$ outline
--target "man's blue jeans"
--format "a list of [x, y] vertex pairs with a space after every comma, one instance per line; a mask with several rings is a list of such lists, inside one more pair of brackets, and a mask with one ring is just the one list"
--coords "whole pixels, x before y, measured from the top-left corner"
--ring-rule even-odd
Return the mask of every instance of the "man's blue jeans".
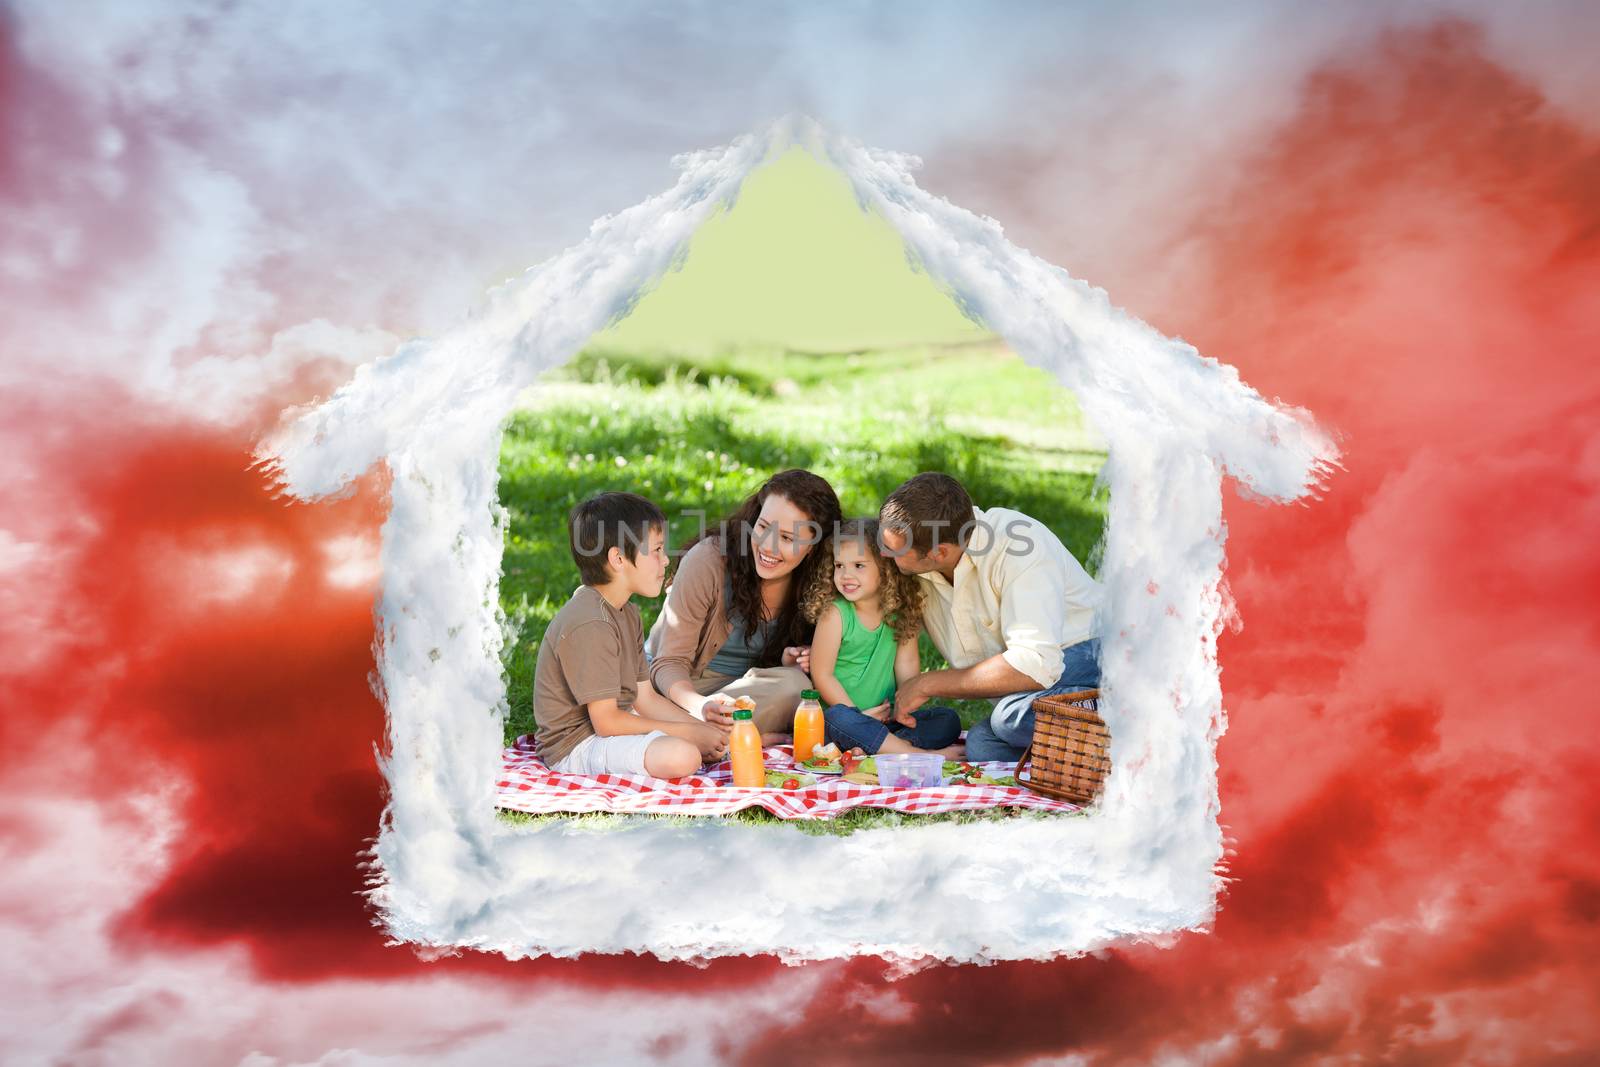
[[887, 722], [880, 721], [849, 705], [837, 704], [824, 709], [826, 741], [836, 744], [843, 750], [859, 747], [869, 754], [876, 754], [891, 732], [917, 749], [938, 750], [954, 743], [961, 733], [960, 717], [954, 709], [946, 707], [922, 707], [912, 714], [916, 725], [908, 728], [890, 718]]
[[1035, 717], [1032, 707], [1033, 700], [1041, 696], [1098, 688], [1100, 681], [1099, 657], [1100, 643], [1096, 637], [1063, 649], [1063, 673], [1051, 688], [999, 697], [989, 718], [979, 722], [969, 729], [966, 741], [966, 759], [973, 761], [1017, 762], [1032, 739]]

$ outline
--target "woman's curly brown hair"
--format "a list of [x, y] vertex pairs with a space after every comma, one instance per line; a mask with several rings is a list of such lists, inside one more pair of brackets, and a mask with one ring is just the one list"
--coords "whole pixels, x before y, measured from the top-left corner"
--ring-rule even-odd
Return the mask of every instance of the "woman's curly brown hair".
[[806, 619], [814, 624], [824, 611], [839, 595], [833, 580], [833, 556], [835, 544], [842, 540], [857, 541], [867, 546], [870, 554], [877, 562], [880, 578], [878, 594], [883, 615], [893, 628], [897, 641], [915, 637], [923, 625], [923, 594], [916, 576], [902, 573], [891, 557], [885, 554], [880, 537], [880, 522], [875, 518], [854, 518], [838, 524], [834, 532], [819, 546], [816, 554], [828, 563], [815, 571], [802, 596], [801, 612]]
[[[732, 586], [731, 621], [743, 620], [745, 641], [753, 639], [764, 614], [761, 580], [755, 568], [752, 531], [765, 500], [774, 493], [794, 504], [816, 526], [816, 535], [838, 525], [843, 514], [835, 492], [826, 480], [804, 469], [787, 469], [771, 476], [727, 517], [682, 545], [683, 553], [703, 539], [715, 539], [725, 559]], [[767, 643], [756, 655], [756, 666], [778, 666], [785, 647], [809, 644], [814, 626], [807, 623], [800, 608], [801, 592], [811, 586], [819, 573], [832, 578], [832, 555], [812, 546], [794, 572]]]

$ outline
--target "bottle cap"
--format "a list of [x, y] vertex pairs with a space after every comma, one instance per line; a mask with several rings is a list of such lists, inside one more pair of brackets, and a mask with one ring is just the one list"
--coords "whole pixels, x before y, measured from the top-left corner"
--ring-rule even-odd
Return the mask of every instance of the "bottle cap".
[[807, 689], [802, 691], [800, 695], [802, 700], [819, 700], [820, 696], [819, 691], [812, 689]]
[[733, 712], [733, 719], [736, 721], [747, 721], [753, 719], [753, 712], [747, 709], [738, 709]]

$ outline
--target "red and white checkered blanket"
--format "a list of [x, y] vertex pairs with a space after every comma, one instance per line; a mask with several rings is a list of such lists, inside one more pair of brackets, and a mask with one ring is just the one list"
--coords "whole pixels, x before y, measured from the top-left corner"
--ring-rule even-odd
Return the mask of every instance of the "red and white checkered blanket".
[[[672, 814], [721, 816], [756, 805], [784, 819], [828, 819], [856, 806], [885, 808], [908, 813], [926, 814], [999, 807], [1011, 807], [1072, 812], [1079, 806], [1041, 796], [1021, 787], [950, 785], [919, 788], [895, 788], [851, 783], [818, 775], [814, 784], [797, 790], [737, 788], [731, 785], [731, 765], [727, 760], [699, 774], [670, 780], [642, 776], [565, 774], [550, 770], [535, 754], [531, 737], [524, 736], [505, 751], [496, 804], [499, 809], [538, 814], [595, 812]], [[765, 764], [770, 771], [794, 769], [791, 745], [765, 749]], [[1013, 773], [1012, 764], [980, 764], [992, 777]]]

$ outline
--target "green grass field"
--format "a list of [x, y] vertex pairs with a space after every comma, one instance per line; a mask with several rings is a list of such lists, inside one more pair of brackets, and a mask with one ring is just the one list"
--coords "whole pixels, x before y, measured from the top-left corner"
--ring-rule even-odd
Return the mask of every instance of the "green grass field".
[[[509, 709], [506, 742], [534, 729], [530, 690], [538, 641], [550, 619], [578, 584], [565, 538], [565, 518], [572, 505], [595, 491], [628, 489], [658, 502], [670, 519], [669, 551], [699, 531], [700, 510], [709, 524], [719, 519], [777, 470], [800, 466], [829, 479], [847, 516], [876, 514], [883, 496], [918, 471], [939, 470], [960, 478], [980, 507], [1014, 507], [1046, 523], [1093, 573], [1107, 500], [1092, 489], [1105, 456], [1102, 443], [1085, 425], [1070, 393], [996, 343], [819, 354], [779, 350], [647, 355], [587, 351], [528, 391], [508, 425], [501, 452], [499, 497], [510, 515], [500, 601], [520, 634], [506, 656]], [[830, 833], [928, 818], [859, 811], [806, 829]], [[968, 723], [989, 709], [987, 702], [954, 703]], [[647, 631], [662, 606], [659, 600], [639, 603]], [[924, 636], [924, 669], [946, 666]], [[743, 821], [771, 819], [754, 812]], [[531, 818], [504, 813], [512, 822]]]

